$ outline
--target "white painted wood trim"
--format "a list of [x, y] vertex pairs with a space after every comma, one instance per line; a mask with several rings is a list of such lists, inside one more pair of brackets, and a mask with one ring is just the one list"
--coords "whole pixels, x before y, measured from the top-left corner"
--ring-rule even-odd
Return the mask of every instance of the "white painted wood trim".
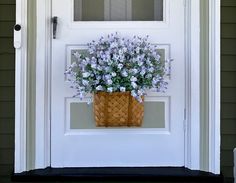
[[186, 65], [186, 119], [185, 123], [186, 127], [185, 140], [185, 166], [191, 169], [196, 170], [200, 170], [200, 14], [200, 0], [185, 0], [184, 3], [186, 7], [185, 10], [186, 15], [185, 24], [185, 36], [186, 34], [185, 41], [186, 39], [185, 49], [186, 57], [185, 55]]
[[27, 91], [27, 0], [16, 0], [16, 23], [21, 25], [22, 29], [18, 35], [17, 39], [21, 39], [20, 47], [17, 46], [17, 48], [15, 51], [15, 168], [14, 172], [19, 173], [26, 170], [26, 163], [27, 165], [26, 158], [26, 122], [27, 116], [26, 118], [27, 108], [27, 95], [26, 97]]
[[220, 83], [220, 52], [221, 54], [220, 45], [220, 0], [209, 0], [209, 57], [209, 171], [216, 174], [220, 174]]
[[36, 169], [40, 168], [44, 168], [50, 165], [50, 148], [51, 150], [50, 143], [50, 86], [51, 82], [50, 81], [50, 76], [51, 70], [50, 66], [51, 60], [51, 0], [37, 0], [37, 31], [36, 46], [37, 50], [36, 55], [36, 79], [37, 83], [36, 88], [36, 114], [35, 147], [35, 167]]

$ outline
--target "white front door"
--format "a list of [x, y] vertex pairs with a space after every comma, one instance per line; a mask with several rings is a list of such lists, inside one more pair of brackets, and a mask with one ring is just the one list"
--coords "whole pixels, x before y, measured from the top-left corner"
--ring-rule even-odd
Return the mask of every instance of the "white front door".
[[[184, 22], [184, 8], [183, 1], [177, 0], [66, 0], [52, 0], [52, 16], [58, 16], [58, 23], [56, 39], [52, 40], [52, 54], [51, 121], [51, 167], [107, 167], [118, 166], [122, 167], [147, 166], [185, 166], [184, 145], [184, 121], [185, 93]], [[162, 59], [175, 59], [167, 67], [171, 66], [168, 89], [165, 93], [157, 93], [149, 92], [145, 100], [145, 114], [143, 126], [139, 128], [99, 128], [95, 126], [93, 118], [92, 105], [87, 105], [86, 100], [81, 101], [73, 96], [76, 92], [70, 88], [64, 74], [65, 70], [73, 61], [73, 52], [78, 51], [84, 51], [87, 43], [97, 39], [102, 36], [117, 32], [122, 36], [128, 37], [149, 35], [149, 41], [158, 45]]]

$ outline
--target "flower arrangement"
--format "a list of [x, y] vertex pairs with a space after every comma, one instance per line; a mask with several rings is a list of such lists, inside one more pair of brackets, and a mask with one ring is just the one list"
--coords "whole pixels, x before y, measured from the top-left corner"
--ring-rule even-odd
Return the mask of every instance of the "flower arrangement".
[[115, 34], [111, 34], [106, 37], [102, 37], [97, 41], [88, 42], [88, 54], [81, 54], [78, 52], [74, 53], [76, 60], [68, 69], [66, 73], [68, 80], [72, 83], [71, 87], [77, 90], [76, 96], [78, 96], [82, 99], [87, 93], [106, 92], [123, 92], [130, 91], [131, 95], [140, 102], [142, 102], [142, 98], [146, 93], [147, 90], [153, 88], [157, 91], [164, 91], [167, 87], [167, 83], [164, 78], [166, 74], [165, 69], [165, 62], [161, 61], [158, 51], [156, 46], [152, 45], [148, 42], [148, 36], [143, 38], [135, 36], [131, 39], [123, 38], [116, 33]]

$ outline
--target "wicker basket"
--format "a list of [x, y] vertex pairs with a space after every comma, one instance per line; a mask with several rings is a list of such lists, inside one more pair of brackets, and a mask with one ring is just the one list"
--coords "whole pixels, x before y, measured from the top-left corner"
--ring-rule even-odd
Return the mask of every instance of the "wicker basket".
[[131, 96], [130, 92], [115, 92], [111, 93], [103, 92], [99, 92], [94, 95], [94, 114], [97, 128], [98, 127], [105, 127], [132, 126], [141, 126], [142, 124], [144, 113], [144, 107], [143, 103], [139, 103], [135, 98]]

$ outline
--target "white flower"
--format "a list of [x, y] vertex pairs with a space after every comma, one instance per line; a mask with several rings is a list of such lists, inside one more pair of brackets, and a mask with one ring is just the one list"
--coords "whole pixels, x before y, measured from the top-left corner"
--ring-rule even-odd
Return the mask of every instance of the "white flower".
[[110, 67], [105, 67], [105, 71], [108, 72], [109, 72], [113, 69]]
[[123, 68], [123, 64], [118, 64], [118, 68], [121, 69]]
[[92, 102], [92, 98], [90, 96], [87, 100], [87, 104], [90, 105]]
[[114, 82], [113, 81], [109, 79], [108, 81], [107, 79], [107, 84], [110, 85]]
[[98, 91], [102, 91], [103, 89], [104, 88], [100, 85], [96, 87], [97, 92]]
[[148, 69], [149, 72], [153, 72], [154, 70], [154, 68], [152, 67]]
[[79, 52], [75, 52], [73, 55], [78, 59], [80, 59], [81, 55]]
[[139, 101], [138, 102], [142, 103], [143, 101], [141, 97], [142, 96], [139, 96], [135, 98]]
[[108, 87], [107, 90], [109, 92], [113, 92], [113, 88], [112, 87]]
[[135, 99], [137, 96], [137, 95], [134, 89], [133, 91], [132, 89], [131, 94]]
[[82, 84], [85, 86], [87, 86], [89, 83], [89, 81], [87, 80], [82, 80]]
[[97, 68], [97, 64], [91, 64], [91, 68], [96, 69]]
[[158, 79], [154, 78], [153, 77], [152, 84], [153, 86], [157, 84], [158, 83]]
[[126, 88], [124, 87], [120, 87], [120, 91], [123, 92], [127, 91], [126, 90]]
[[87, 78], [91, 75], [90, 74], [89, 72], [86, 72], [82, 74], [83, 76], [83, 78]]
[[119, 51], [119, 55], [122, 55], [123, 53], [123, 49], [120, 49]]
[[72, 68], [77, 67], [77, 63], [75, 62], [74, 61], [70, 67]]
[[134, 89], [137, 88], [137, 84], [135, 82], [131, 82], [131, 84]]
[[146, 78], [151, 78], [153, 76], [151, 74], [147, 74]]
[[102, 67], [99, 65], [98, 64], [97, 69], [100, 71], [102, 71]]
[[96, 79], [99, 80], [101, 80], [101, 76], [100, 75], [96, 75]]
[[84, 96], [83, 92], [80, 92], [80, 100], [82, 100]]
[[144, 76], [146, 72], [145, 69], [142, 69], [140, 73], [141, 76]]
[[143, 64], [143, 61], [140, 61], [139, 59], [138, 64], [140, 66], [144, 65]]
[[139, 73], [138, 72], [138, 70], [136, 69], [132, 69], [132, 73], [135, 74]]
[[144, 91], [142, 90], [138, 90], [138, 92], [137, 92], [139, 96], [140, 96], [144, 95]]
[[84, 59], [82, 60], [80, 65], [83, 67], [85, 67], [87, 65], [87, 61]]
[[105, 75], [105, 80], [109, 80], [113, 77], [109, 74]]
[[123, 52], [127, 52], [127, 48], [125, 46], [123, 49]]
[[114, 42], [113, 43], [112, 42], [110, 46], [111, 48], [115, 48], [119, 45], [115, 42]]
[[128, 75], [128, 74], [124, 69], [121, 74], [123, 77], [127, 77]]
[[112, 77], [115, 77], [117, 74], [114, 72], [111, 73]]
[[136, 82], [137, 80], [137, 78], [133, 76], [132, 76], [130, 80], [133, 82]]

